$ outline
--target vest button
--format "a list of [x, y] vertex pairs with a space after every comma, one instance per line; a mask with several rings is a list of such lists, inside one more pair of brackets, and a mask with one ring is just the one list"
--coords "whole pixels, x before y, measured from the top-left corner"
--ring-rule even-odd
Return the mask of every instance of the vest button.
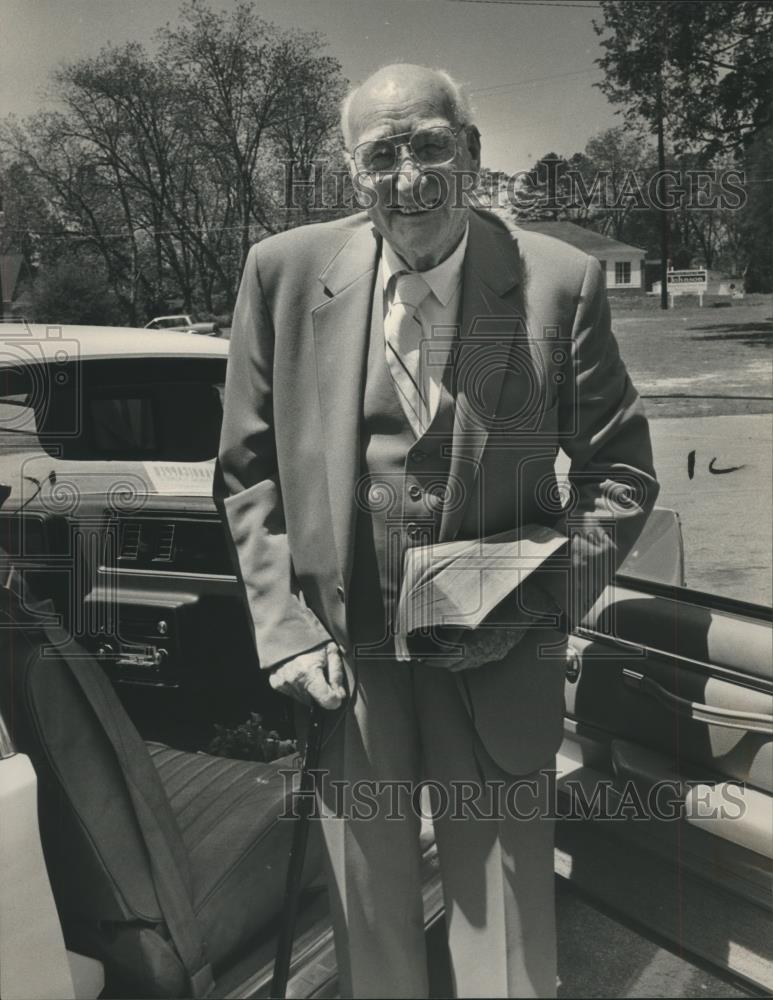
[[441, 510], [444, 504], [444, 496], [438, 493], [432, 492], [427, 494], [426, 500], [433, 511], [437, 511]]
[[426, 452], [419, 448], [414, 448], [410, 453], [410, 458], [414, 461], [419, 463], [424, 461], [427, 456]]
[[409, 487], [408, 493], [411, 499], [415, 501], [420, 499], [422, 496], [422, 489], [418, 485], [414, 484]]
[[337, 586], [336, 591], [338, 597], [343, 603], [345, 596], [344, 587], [340, 586]]
[[414, 538], [418, 537], [420, 533], [420, 529], [419, 525], [414, 522], [409, 522], [406, 526], [406, 533], [409, 538]]

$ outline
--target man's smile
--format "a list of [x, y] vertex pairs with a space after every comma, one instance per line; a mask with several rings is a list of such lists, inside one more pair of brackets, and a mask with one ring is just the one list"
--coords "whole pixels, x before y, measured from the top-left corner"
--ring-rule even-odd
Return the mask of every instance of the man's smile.
[[428, 215], [439, 207], [440, 203], [435, 203], [437, 204], [422, 207], [412, 206], [396, 206], [391, 211], [396, 214], [406, 216]]

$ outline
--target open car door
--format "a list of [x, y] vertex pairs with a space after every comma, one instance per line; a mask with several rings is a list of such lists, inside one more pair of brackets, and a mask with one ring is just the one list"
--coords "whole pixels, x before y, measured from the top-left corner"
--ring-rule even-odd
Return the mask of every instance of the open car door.
[[675, 952], [724, 971], [744, 989], [773, 991], [773, 640], [769, 607], [682, 586], [684, 564], [678, 518], [670, 511], [656, 510], [630, 558], [570, 639], [572, 658], [567, 676], [565, 737], [558, 760], [558, 872]]

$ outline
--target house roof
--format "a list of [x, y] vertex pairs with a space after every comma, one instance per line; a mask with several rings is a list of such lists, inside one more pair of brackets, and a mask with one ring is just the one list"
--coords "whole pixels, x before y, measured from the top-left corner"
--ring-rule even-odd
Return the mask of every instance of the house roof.
[[571, 222], [562, 220], [519, 221], [518, 228], [551, 236], [569, 244], [594, 256], [606, 257], [621, 253], [630, 254], [640, 254], [644, 255], [645, 251], [640, 248], [621, 242]]

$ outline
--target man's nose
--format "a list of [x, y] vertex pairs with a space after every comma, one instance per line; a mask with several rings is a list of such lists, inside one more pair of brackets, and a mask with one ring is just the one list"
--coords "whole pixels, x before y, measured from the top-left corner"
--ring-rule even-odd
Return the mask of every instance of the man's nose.
[[421, 173], [421, 169], [417, 163], [409, 146], [406, 144], [399, 147], [397, 151], [397, 170], [399, 178], [405, 175], [410, 182]]
[[398, 160], [396, 180], [397, 191], [401, 194], [413, 194], [422, 180], [423, 174], [421, 169], [414, 159], [409, 147], [403, 146], [398, 152]]

